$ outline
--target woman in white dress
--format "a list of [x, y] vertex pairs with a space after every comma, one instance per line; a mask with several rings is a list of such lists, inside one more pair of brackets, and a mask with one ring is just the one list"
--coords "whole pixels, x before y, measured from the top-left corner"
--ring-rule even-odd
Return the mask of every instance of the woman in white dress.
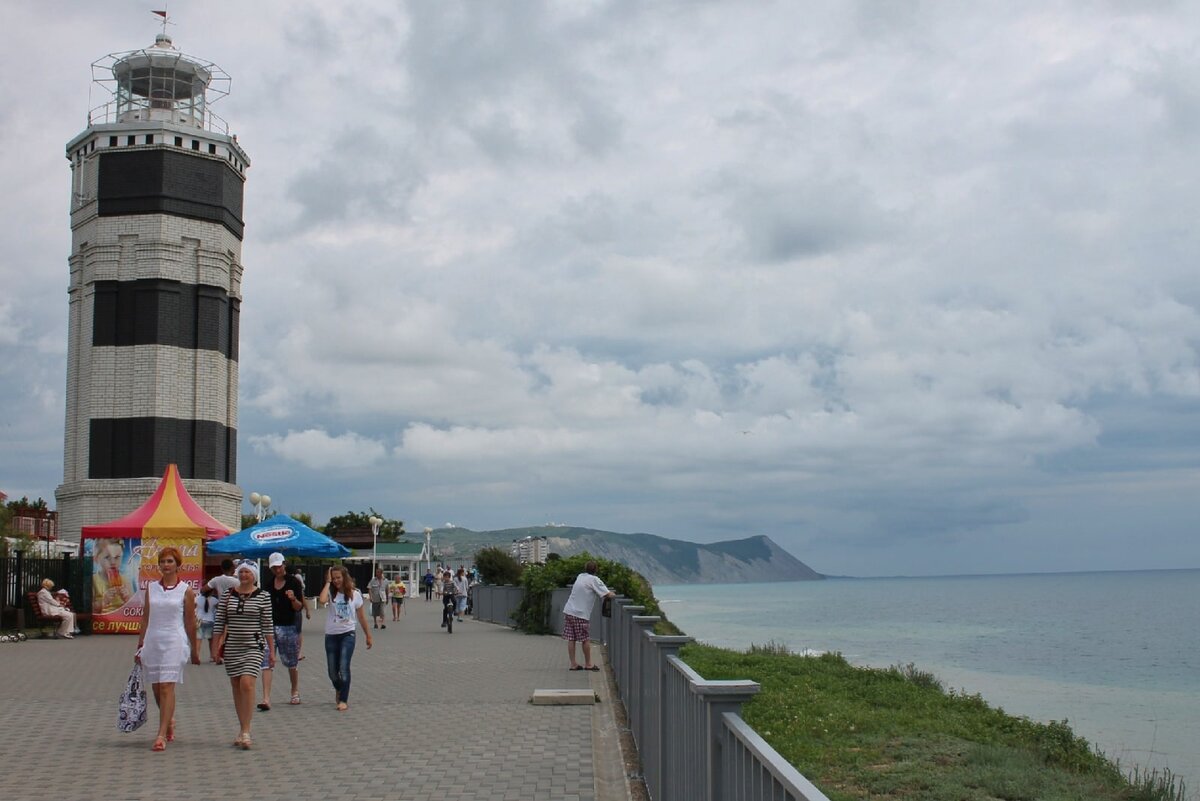
[[201, 664], [196, 636], [196, 602], [194, 592], [188, 584], [180, 580], [178, 573], [182, 560], [180, 552], [175, 547], [166, 547], [159, 551], [158, 561], [161, 577], [159, 581], [147, 583], [139, 632], [138, 650], [135, 658], [143, 665], [145, 681], [151, 684], [159, 713], [159, 726], [152, 751], [165, 751], [166, 743], [175, 740], [175, 685], [183, 681], [183, 666], [190, 658], [191, 664]]

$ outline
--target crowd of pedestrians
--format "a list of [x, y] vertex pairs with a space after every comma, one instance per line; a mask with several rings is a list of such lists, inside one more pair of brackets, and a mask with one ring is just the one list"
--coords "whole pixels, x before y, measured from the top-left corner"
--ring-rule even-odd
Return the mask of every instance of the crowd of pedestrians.
[[[275, 552], [268, 557], [268, 577], [261, 581], [257, 561], [224, 559], [220, 573], [197, 592], [179, 576], [182, 557], [176, 548], [166, 547], [158, 553], [159, 580], [147, 583], [134, 660], [142, 665], [144, 680], [152, 689], [160, 718], [151, 750], [161, 752], [176, 738], [175, 691], [183, 681], [186, 663], [201, 664], [201, 641], [208, 640], [208, 661], [225, 666], [239, 728], [232, 745], [245, 751], [253, 748], [251, 731], [254, 714], [271, 712], [274, 672], [279, 662], [288, 670], [289, 706], [302, 704], [299, 663], [302, 658], [302, 624], [311, 617], [301, 569], [290, 575], [284, 556]], [[348, 570], [340, 565], [327, 568], [315, 601], [326, 609], [324, 638], [327, 671], [337, 711], [348, 711], [354, 655], [360, 627], [367, 650], [374, 644], [372, 631], [386, 629], [385, 613], [390, 601], [393, 623], [402, 619], [408, 587], [398, 576], [389, 581], [380, 568], [366, 586], [366, 599]], [[428, 602], [436, 591], [460, 622], [466, 614], [470, 589], [477, 581], [477, 573], [460, 566], [455, 574], [439, 565], [437, 579], [431, 569], [419, 581]], [[51, 592], [54, 583], [47, 579], [38, 598], [48, 610], [60, 609]], [[64, 606], [63, 631], [74, 627], [74, 616]], [[261, 677], [262, 697], [255, 705], [255, 689]], [[368, 627], [365, 605], [370, 602], [372, 626]]]

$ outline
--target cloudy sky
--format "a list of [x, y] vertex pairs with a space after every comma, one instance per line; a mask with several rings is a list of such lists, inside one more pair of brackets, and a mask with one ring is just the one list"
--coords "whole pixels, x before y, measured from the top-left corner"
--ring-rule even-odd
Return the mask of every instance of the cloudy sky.
[[[370, 505], [414, 529], [446, 523], [494, 529], [553, 522], [707, 542], [765, 533], [820, 572], [861, 575], [1200, 567], [1200, 277], [1197, 266], [1200, 5], [1168, 2], [479, 2], [170, 1], [175, 45], [229, 72], [232, 92], [215, 106], [247, 151], [238, 483], [317, 519]], [[0, 262], [0, 490], [50, 498], [62, 477], [70, 178], [63, 146], [86, 126], [92, 60], [151, 44], [158, 28], [146, 2], [8, 2], [0, 10], [7, 77], [0, 85], [3, 256]]]

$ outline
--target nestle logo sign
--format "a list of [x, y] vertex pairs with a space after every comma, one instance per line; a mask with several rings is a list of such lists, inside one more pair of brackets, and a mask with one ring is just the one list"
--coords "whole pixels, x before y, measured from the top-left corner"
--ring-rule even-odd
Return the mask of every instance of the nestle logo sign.
[[285, 527], [276, 527], [253, 532], [251, 536], [253, 540], [260, 543], [276, 541], [289, 539], [294, 537], [295, 533], [289, 528]]

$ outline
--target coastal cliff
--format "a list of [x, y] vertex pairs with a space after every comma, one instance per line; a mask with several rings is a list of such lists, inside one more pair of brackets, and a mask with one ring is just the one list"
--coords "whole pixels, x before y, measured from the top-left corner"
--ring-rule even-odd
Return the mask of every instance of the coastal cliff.
[[515, 540], [527, 537], [546, 537], [550, 552], [568, 556], [585, 551], [595, 556], [620, 562], [639, 572], [654, 584], [713, 583], [819, 580], [824, 577], [786, 551], [768, 537], [760, 535], [743, 539], [701, 544], [643, 533], [627, 534], [567, 526], [539, 526], [489, 531], [474, 531], [457, 527], [436, 529], [433, 534], [434, 548], [449, 561], [467, 558], [482, 547], [507, 547]]

